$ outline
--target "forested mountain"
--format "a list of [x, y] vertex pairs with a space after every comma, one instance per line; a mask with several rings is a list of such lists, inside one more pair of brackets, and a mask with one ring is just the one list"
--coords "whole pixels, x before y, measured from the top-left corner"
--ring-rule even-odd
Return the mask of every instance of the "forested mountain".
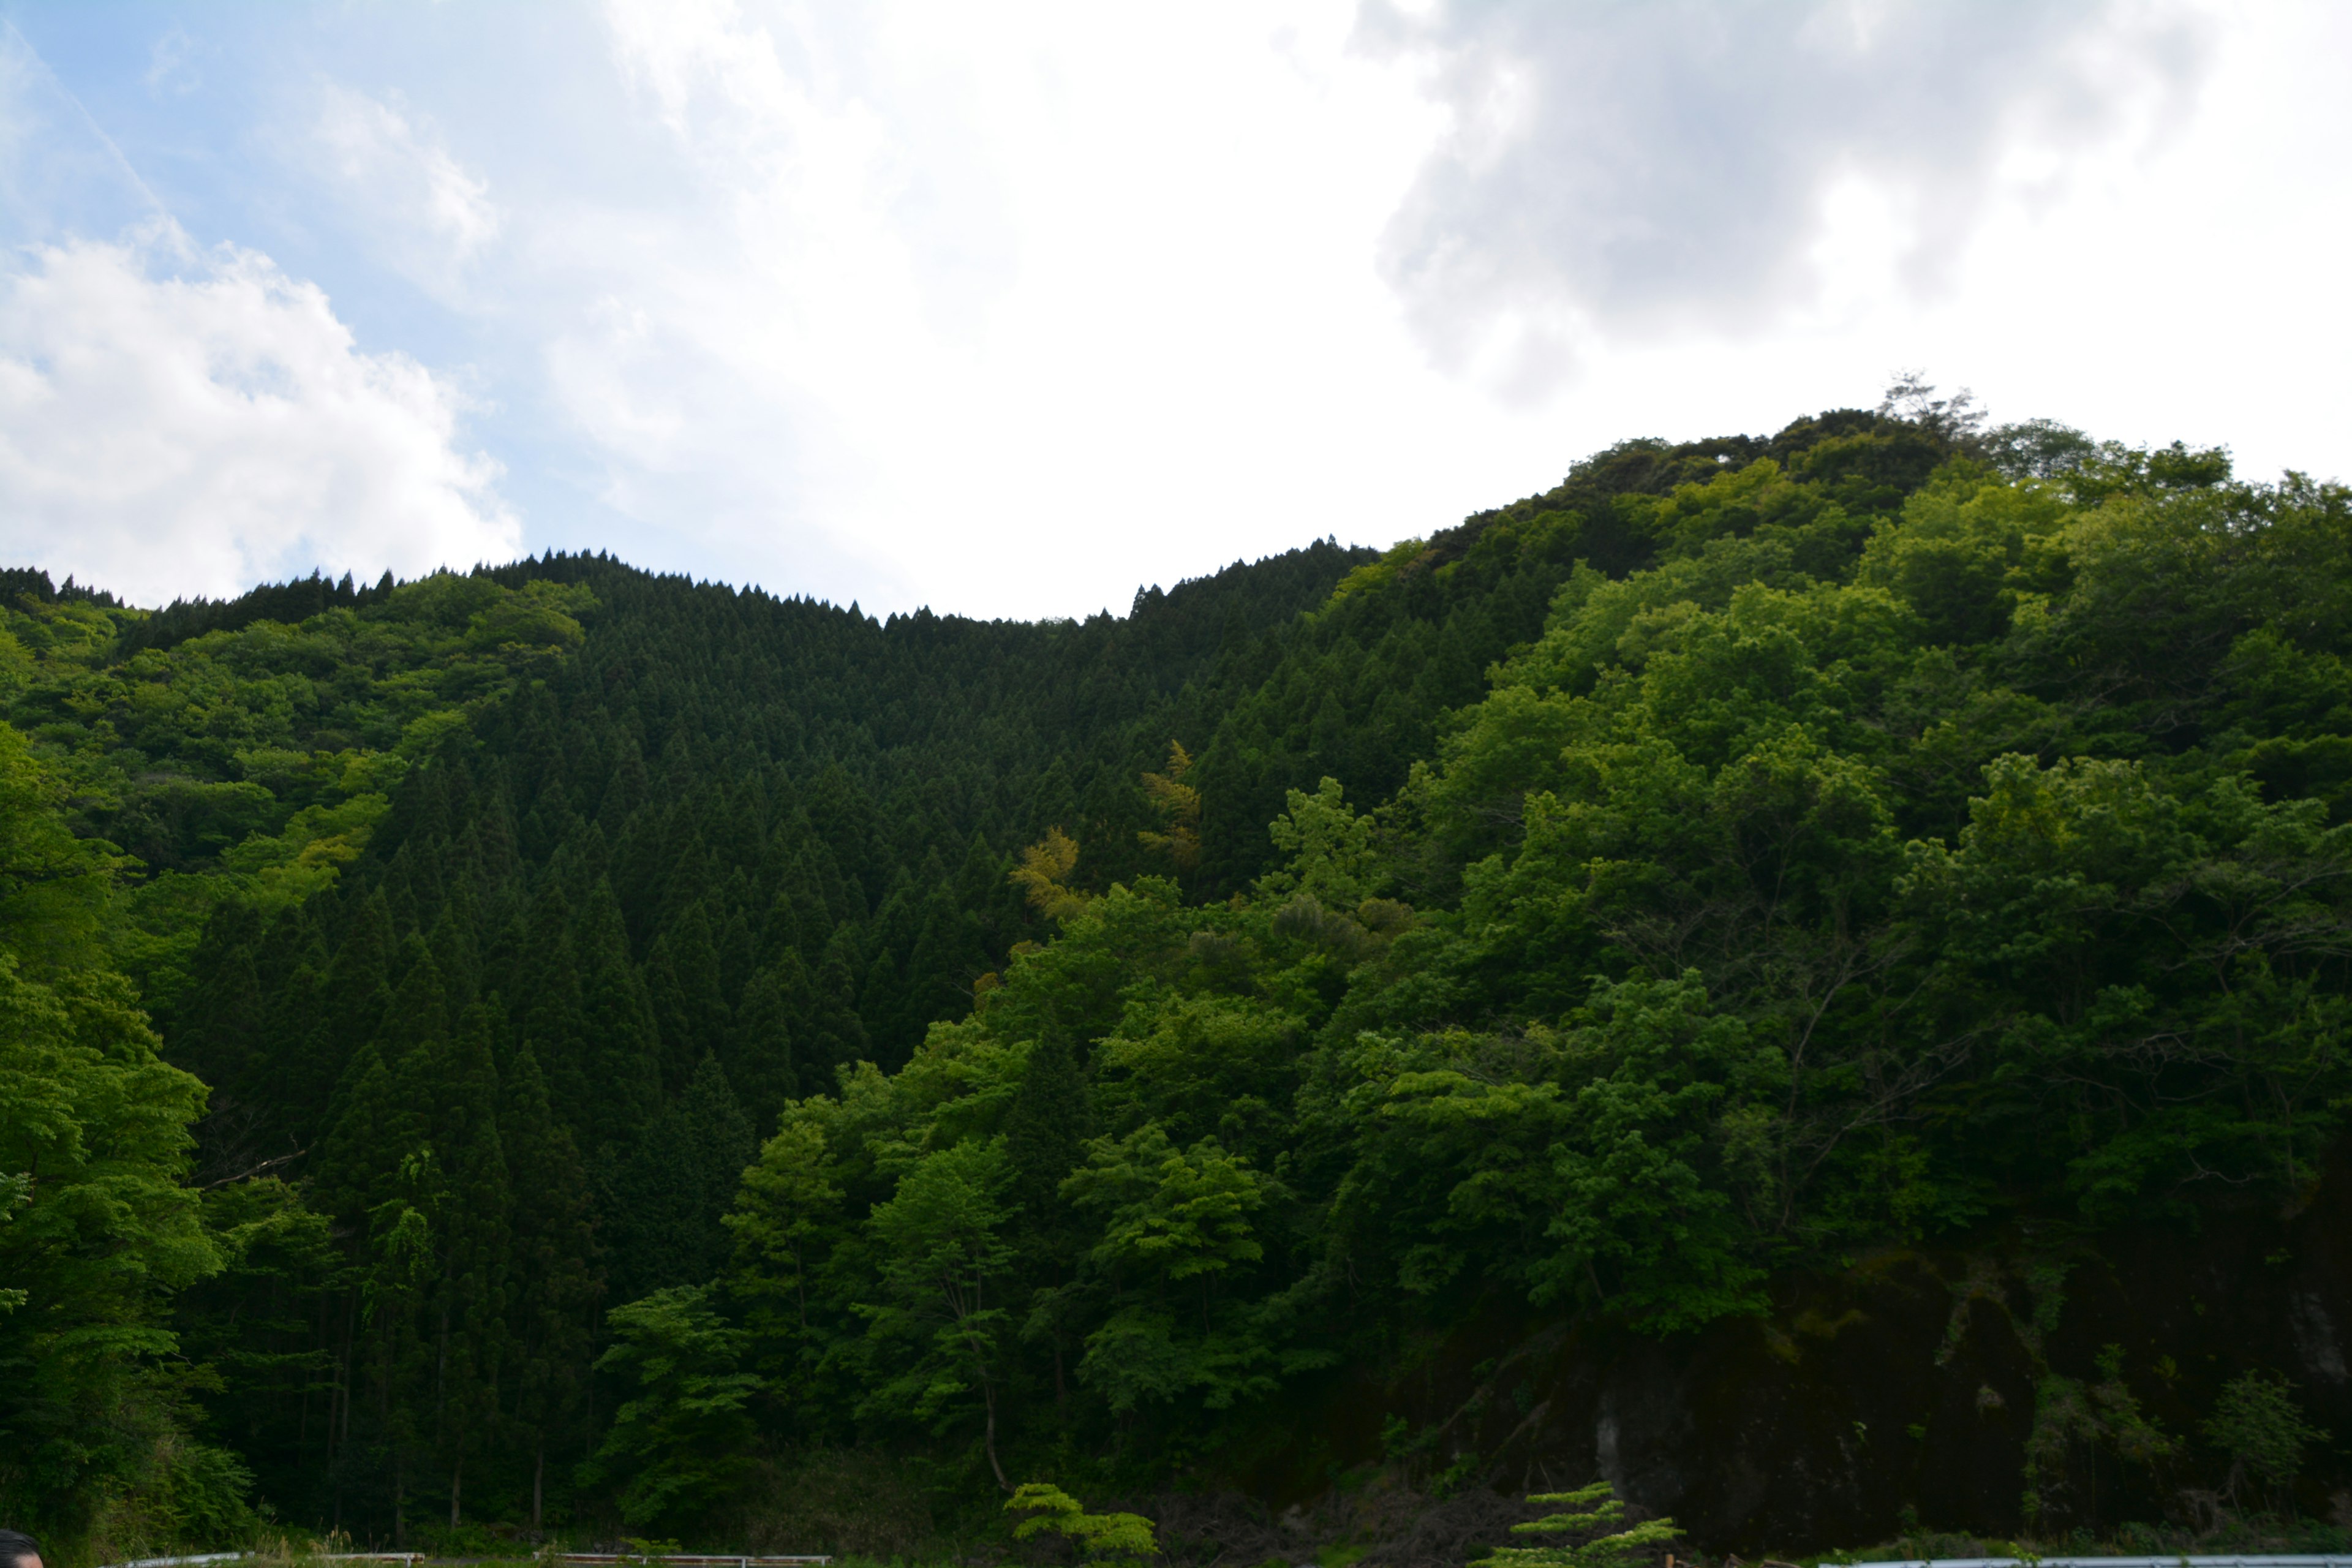
[[[2335, 1316], [2352, 1308], [2339, 1147], [2352, 890], [2352, 500], [2333, 485], [2236, 481], [2222, 453], [2105, 446], [2046, 423], [1981, 431], [1962, 408], [1918, 400], [1801, 420], [1770, 438], [1628, 442], [1578, 464], [1560, 487], [1380, 555], [1324, 543], [1139, 597], [1127, 616], [1029, 625], [860, 614], [563, 556], [368, 588], [315, 579], [149, 614], [26, 570], [0, 582], [5, 1035], [0, 1041], [0, 1509], [88, 1552], [249, 1534], [256, 1510], [370, 1540], [467, 1542], [469, 1523], [803, 1549], [982, 1542], [1011, 1484], [1314, 1504], [1380, 1482], [1419, 1500], [1602, 1474], [1721, 1543], [1852, 1544], [1905, 1523], [2051, 1532], [2163, 1521], [2198, 1488], [2241, 1510], [2324, 1508], [2338, 1458], [2250, 1470], [2221, 1412], [2267, 1398], [2274, 1436], [2352, 1421]], [[1702, 1365], [1804, 1393], [1821, 1418], [1751, 1447], [1799, 1457], [1811, 1493], [1639, 1458], [1717, 1441], [1672, 1426]], [[2169, 1249], [2184, 1294], [2159, 1311], [2128, 1260]], [[1840, 1355], [1916, 1368], [1847, 1376]], [[1239, 1527], [1199, 1526], [1204, 1563]]]

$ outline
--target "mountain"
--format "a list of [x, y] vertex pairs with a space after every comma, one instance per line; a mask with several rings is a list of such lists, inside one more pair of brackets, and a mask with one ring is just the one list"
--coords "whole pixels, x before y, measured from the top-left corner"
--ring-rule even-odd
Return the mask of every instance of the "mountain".
[[2352, 1476], [2325, 1435], [2349, 1431], [2346, 960], [2352, 952], [2352, 498], [2334, 485], [2240, 482], [2221, 452], [2132, 448], [1927, 403], [1802, 418], [1773, 437], [1624, 443], [1577, 464], [1560, 486], [1381, 554], [1325, 542], [1138, 597], [1128, 616], [1034, 625], [858, 613], [564, 556], [367, 587], [315, 578], [149, 613], [29, 569], [1, 579], [6, 1072], [0, 1076], [0, 1507], [89, 1554], [249, 1535], [257, 1515], [389, 1543], [479, 1548], [492, 1528], [886, 1555], [1003, 1551], [1002, 1489], [1030, 1479], [1144, 1501], [1172, 1556], [1455, 1562], [1523, 1515], [1509, 1496], [1601, 1478], [1710, 1551], [1849, 1547], [1933, 1531], [2178, 1544], [2318, 1531]]

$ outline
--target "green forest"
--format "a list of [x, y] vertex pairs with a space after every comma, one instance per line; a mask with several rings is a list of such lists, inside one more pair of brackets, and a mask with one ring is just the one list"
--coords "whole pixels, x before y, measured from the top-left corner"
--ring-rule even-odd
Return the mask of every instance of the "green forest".
[[[1864, 1289], [1892, 1259], [1946, 1259], [1922, 1365], [1976, 1354], [1969, 1310], [2014, 1320], [2018, 1393], [1988, 1371], [1962, 1415], [1920, 1405], [1806, 1438], [1850, 1467], [1865, 1499], [1788, 1547], [1857, 1546], [1914, 1525], [1961, 1531], [2111, 1530], [2189, 1493], [2322, 1517], [2352, 1433], [2328, 1310], [2352, 1310], [2340, 1261], [2248, 1240], [2273, 1272], [2129, 1332], [2098, 1321], [2088, 1279], [2134, 1247], [2183, 1258], [2331, 1212], [2352, 1073], [2352, 492], [2234, 475], [2227, 453], [2103, 442], [2058, 424], [1994, 425], [1920, 390], [1769, 437], [1627, 441], [1578, 462], [1559, 486], [1381, 553], [1332, 540], [1139, 595], [1127, 614], [1032, 625], [918, 613], [879, 619], [566, 553], [408, 582], [299, 581], [145, 611], [36, 566], [0, 574], [0, 1521], [39, 1531], [63, 1565], [339, 1531], [354, 1543], [489, 1551], [496, 1542], [670, 1541], [733, 1551], [1016, 1551], [1002, 1508], [1014, 1488], [1201, 1510], [1381, 1494], [1432, 1504], [1587, 1482], [1616, 1437], [1544, 1436], [1580, 1371], [1759, 1345], [1775, 1370], [1863, 1337], [1821, 1325], [1819, 1290]], [[1937, 1504], [1911, 1479], [1919, 1445], [2011, 1423], [1984, 1498]], [[2230, 1438], [2230, 1411], [2263, 1391], [2300, 1463]], [[1683, 1519], [1735, 1518], [1612, 1474], [1634, 1502]]]

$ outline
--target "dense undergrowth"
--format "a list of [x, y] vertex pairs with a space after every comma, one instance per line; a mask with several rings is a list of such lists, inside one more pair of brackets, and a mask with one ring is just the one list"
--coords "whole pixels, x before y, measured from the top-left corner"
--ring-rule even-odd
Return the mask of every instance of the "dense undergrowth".
[[[885, 1556], [1002, 1542], [998, 1489], [1048, 1477], [1097, 1497], [1218, 1492], [1300, 1450], [1309, 1394], [1496, 1310], [1593, 1320], [1662, 1337], [1762, 1310], [1773, 1280], [1872, 1248], [2021, 1223], [2073, 1233], [2193, 1218], [2209, 1192], [2307, 1198], [2352, 1090], [2343, 1038], [2352, 924], [2352, 502], [2335, 486], [2236, 481], [2221, 454], [2101, 447], [2053, 426], [1982, 432], [1942, 405], [1802, 420], [1773, 438], [1623, 445], [1580, 465], [1561, 488], [1378, 556], [1326, 544], [1138, 599], [1129, 616], [1027, 626], [856, 615], [565, 557], [362, 591], [320, 582], [151, 615], [16, 574], [0, 650], [5, 691], [0, 1244], [0, 1501], [66, 1542], [59, 1560], [291, 1524], [390, 1542], [471, 1528], [763, 1544], [787, 1526]], [[2166, 1462], [2217, 1496], [2236, 1462], [2226, 1444], [2175, 1432]], [[2244, 1366], [2187, 1373], [2207, 1406]]]

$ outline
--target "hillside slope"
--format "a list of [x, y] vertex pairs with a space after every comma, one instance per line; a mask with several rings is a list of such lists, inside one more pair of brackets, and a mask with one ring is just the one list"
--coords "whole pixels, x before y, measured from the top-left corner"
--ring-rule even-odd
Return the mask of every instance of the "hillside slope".
[[[796, 1547], [990, 1541], [999, 1485], [1047, 1476], [1089, 1494], [1150, 1495], [1201, 1562], [1247, 1540], [1296, 1554], [1350, 1533], [1402, 1562], [1439, 1549], [1374, 1520], [1464, 1518], [1449, 1552], [1507, 1521], [1493, 1493], [1604, 1475], [1713, 1548], [1848, 1544], [1917, 1525], [2054, 1535], [2328, 1506], [2344, 1462], [2315, 1438], [2278, 1474], [2249, 1472], [2215, 1415], [2252, 1397], [2279, 1421], [2350, 1432], [2332, 1149], [2352, 1084], [2344, 1031], [2352, 923], [2352, 502], [2334, 486], [2238, 483], [2221, 454], [2100, 447], [2053, 426], [1978, 434], [1928, 410], [1822, 415], [1767, 438], [1627, 443], [1577, 466], [1560, 488], [1377, 557], [1326, 544], [1139, 600], [1129, 617], [1034, 626], [864, 616], [564, 558], [364, 590], [320, 583], [149, 616], [23, 578], [4, 647], [27, 817], [72, 830], [95, 922], [66, 961], [12, 933], [28, 976], [121, 971], [162, 1030], [162, 1059], [210, 1091], [189, 1153], [159, 1127], [149, 1163], [201, 1190], [201, 1228], [121, 1362], [152, 1370], [144, 1423], [71, 1460], [65, 1434], [121, 1391], [72, 1384], [6, 1417], [68, 1458], [0, 1476], [10, 1506], [120, 1542], [230, 1529], [247, 1465], [281, 1516], [394, 1540], [476, 1520]], [[157, 1438], [200, 1412], [208, 1481]], [[807, 1500], [852, 1472], [864, 1502], [812, 1514]]]

